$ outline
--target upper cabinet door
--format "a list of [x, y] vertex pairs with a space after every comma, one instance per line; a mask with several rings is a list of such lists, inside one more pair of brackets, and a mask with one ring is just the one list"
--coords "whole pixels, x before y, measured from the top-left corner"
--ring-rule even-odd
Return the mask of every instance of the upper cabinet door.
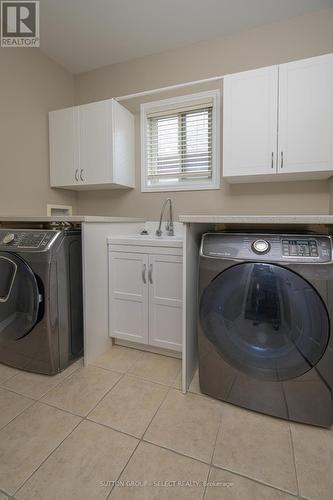
[[78, 150], [78, 131], [77, 127], [78, 121], [78, 115], [76, 106], [70, 108], [49, 112], [49, 119], [50, 167], [50, 178], [51, 186], [70, 186], [78, 183], [79, 179]]
[[315, 172], [333, 170], [333, 54], [322, 56], [280, 65], [279, 70], [279, 155], [278, 169], [280, 173]]
[[94, 185], [104, 183], [112, 183], [112, 127], [111, 118], [112, 114], [111, 109], [111, 100], [107, 100], [79, 106], [79, 125], [80, 147], [80, 180], [86, 184]]
[[278, 101], [278, 66], [274, 66], [230, 75], [224, 78], [223, 99], [223, 177], [250, 176], [264, 174], [275, 174], [277, 165], [277, 121], [278, 111], [277, 107]]

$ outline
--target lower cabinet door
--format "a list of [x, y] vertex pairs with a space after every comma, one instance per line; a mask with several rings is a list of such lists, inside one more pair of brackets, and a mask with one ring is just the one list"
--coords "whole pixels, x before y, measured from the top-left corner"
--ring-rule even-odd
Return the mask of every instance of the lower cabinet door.
[[116, 252], [110, 251], [109, 256], [109, 333], [112, 338], [113, 337], [134, 342], [148, 344], [148, 256], [143, 254]]
[[149, 283], [149, 344], [155, 346], [180, 351], [182, 350], [182, 256], [157, 255], [149, 255], [148, 277]]

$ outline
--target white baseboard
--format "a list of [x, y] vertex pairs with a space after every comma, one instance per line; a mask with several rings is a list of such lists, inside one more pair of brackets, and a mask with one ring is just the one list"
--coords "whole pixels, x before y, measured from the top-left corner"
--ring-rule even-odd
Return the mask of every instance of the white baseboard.
[[133, 348], [144, 351], [167, 356], [182, 359], [182, 353], [167, 349], [155, 347], [149, 345], [138, 343], [123, 340], [117, 339], [111, 339], [113, 340], [113, 344], [118, 345], [125, 347]]

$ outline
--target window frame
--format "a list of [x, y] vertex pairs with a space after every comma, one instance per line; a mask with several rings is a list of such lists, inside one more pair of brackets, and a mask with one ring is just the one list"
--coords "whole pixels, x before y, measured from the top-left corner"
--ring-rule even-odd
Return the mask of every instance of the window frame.
[[[157, 192], [180, 191], [190, 191], [220, 189], [220, 123], [221, 119], [220, 98], [220, 90], [217, 89], [208, 91], [171, 98], [140, 104], [140, 131], [141, 153], [141, 192]], [[150, 113], [159, 111], [164, 112], [170, 110], [170, 114], [177, 107], [182, 105], [189, 106], [193, 103], [193, 106], [208, 99], [212, 99], [212, 176], [209, 180], [201, 179], [183, 182], [182, 184], [157, 185], [149, 185], [147, 157], [147, 135], [148, 116]]]

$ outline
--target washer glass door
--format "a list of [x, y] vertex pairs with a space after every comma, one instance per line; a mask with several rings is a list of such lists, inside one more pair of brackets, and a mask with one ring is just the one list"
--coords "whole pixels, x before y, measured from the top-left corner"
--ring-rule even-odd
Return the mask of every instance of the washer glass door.
[[38, 321], [38, 316], [40, 301], [40, 297], [39, 290], [35, 275], [27, 263], [15, 254], [4, 252], [0, 252], [0, 342], [17, 340], [23, 337], [29, 333]]
[[329, 320], [326, 306], [318, 293], [310, 283], [293, 271], [277, 265], [262, 263], [242, 263], [230, 267], [216, 277], [203, 292], [200, 303], [200, 321], [204, 333], [224, 359], [232, 366], [243, 372], [260, 379], [275, 381], [286, 380], [300, 376], [316, 365], [323, 355], [327, 347], [329, 336]]

